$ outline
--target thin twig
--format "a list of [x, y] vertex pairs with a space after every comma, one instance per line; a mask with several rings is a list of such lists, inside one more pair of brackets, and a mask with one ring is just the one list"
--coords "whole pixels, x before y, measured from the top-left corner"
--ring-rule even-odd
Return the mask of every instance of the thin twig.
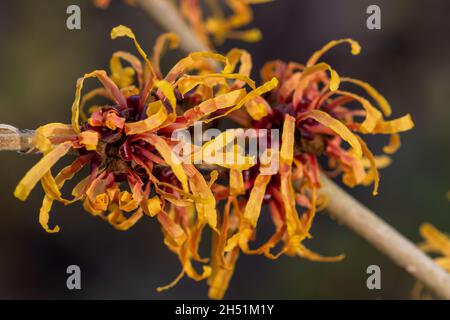
[[[416, 278], [425, 284], [436, 296], [446, 299], [450, 299], [450, 275], [436, 264], [413, 244], [392, 227], [338, 186], [329, 179], [325, 177], [322, 178], [323, 190], [329, 194], [330, 202], [327, 209], [330, 214], [345, 224], [356, 233], [365, 239], [371, 244]], [[167, 0], [135, 0], [151, 19], [158, 21], [166, 30], [177, 33], [181, 37], [182, 48], [188, 52], [200, 50], [204, 46], [191, 30], [189, 30], [177, 11]]]
[[32, 139], [34, 132], [33, 130], [20, 130], [10, 125], [0, 124], [0, 151], [8, 151], [27, 152], [33, 150]]
[[391, 226], [381, 219], [372, 211], [355, 199], [329, 179], [322, 175], [322, 190], [328, 194], [330, 200], [327, 209], [330, 214], [362, 237], [384, 254], [391, 258], [397, 264], [423, 283], [437, 296], [446, 299], [450, 299], [450, 276], [412, 243]]

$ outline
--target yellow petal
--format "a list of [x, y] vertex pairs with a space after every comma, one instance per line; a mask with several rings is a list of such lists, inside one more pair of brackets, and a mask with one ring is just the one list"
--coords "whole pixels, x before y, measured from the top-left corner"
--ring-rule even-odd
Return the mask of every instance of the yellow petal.
[[115, 100], [117, 104], [123, 108], [127, 108], [127, 103], [125, 98], [116, 85], [107, 75], [105, 71], [101, 70], [97, 70], [85, 75], [77, 80], [75, 99], [72, 106], [72, 125], [74, 130], [78, 133], [80, 132], [79, 120], [81, 92], [85, 79], [94, 77], [99, 79], [99, 81], [103, 84], [105, 88], [111, 95]]
[[17, 186], [14, 193], [15, 197], [23, 201], [27, 199], [28, 196], [32, 190], [39, 181], [49, 170], [58, 160], [68, 153], [72, 146], [72, 142], [64, 142], [56, 147], [42, 158], [39, 162], [30, 169], [22, 179]]
[[122, 231], [124, 231], [128, 230], [136, 224], [143, 216], [143, 209], [140, 208], [135, 212], [128, 218], [118, 223], [112, 223], [115, 229]]
[[256, 97], [248, 101], [245, 105], [247, 111], [252, 118], [252, 119], [257, 121], [261, 119], [266, 116], [271, 108], [270, 107], [270, 106], [265, 99], [259, 96]]
[[295, 120], [292, 116], [286, 115], [283, 126], [282, 138], [282, 142], [280, 152], [280, 163], [283, 164], [292, 165], [294, 153], [294, 148]]
[[148, 115], [147, 119], [142, 120], [137, 122], [125, 123], [125, 131], [127, 135], [133, 135], [146, 132], [153, 131], [159, 127], [165, 122], [168, 117], [167, 110], [166, 108], [160, 100], [148, 104], [147, 115]]
[[170, 70], [165, 79], [170, 82], [175, 81], [180, 75], [194, 67], [196, 63], [200, 60], [211, 59], [225, 64], [224, 73], [231, 73], [231, 69], [232, 67], [229, 63], [228, 59], [224, 56], [216, 53], [208, 52], [195, 52], [190, 54], [186, 57], [182, 59]]
[[370, 84], [360, 80], [351, 78], [341, 78], [342, 83], [343, 82], [349, 82], [354, 84], [360, 87], [366, 91], [378, 104], [380, 108], [383, 112], [385, 116], [389, 117], [391, 115], [392, 111], [390, 104], [388, 102], [383, 95], [382, 95], [373, 87]]
[[[292, 166], [294, 151], [295, 118], [289, 115], [286, 115], [283, 126], [282, 141], [280, 152], [280, 175], [281, 185], [280, 189], [284, 206], [288, 234], [292, 237], [296, 234], [303, 232], [300, 227], [300, 223], [295, 203], [295, 196], [292, 184]], [[306, 234], [302, 234], [302, 236], [306, 236]]]
[[233, 275], [235, 267], [239, 254], [239, 249], [237, 248], [226, 255], [225, 260], [226, 266], [222, 267], [218, 266], [216, 272], [209, 285], [210, 286], [209, 290], [208, 295], [210, 299], [221, 300], [224, 296], [228, 288], [230, 280]]
[[308, 67], [313, 65], [317, 63], [322, 56], [328, 51], [334, 47], [340, 44], [345, 43], [349, 43], [351, 46], [351, 51], [352, 55], [357, 55], [361, 52], [361, 47], [358, 42], [355, 41], [351, 39], [347, 38], [347, 39], [334, 40], [325, 45], [324, 47], [317, 51], [311, 56], [306, 65]]
[[300, 244], [298, 248], [297, 254], [302, 257], [312, 261], [321, 262], [337, 262], [342, 261], [345, 257], [345, 255], [343, 254], [337, 256], [331, 257], [325, 257], [314, 252], [308, 249], [304, 246]]
[[367, 146], [363, 139], [358, 136], [356, 136], [358, 139], [362, 148], [363, 154], [364, 152], [365, 157], [367, 157], [370, 163], [371, 167], [371, 174], [374, 181], [374, 185], [373, 194], [375, 197], [378, 193], [379, 181], [379, 174], [376, 162], [374, 156], [370, 150]]
[[366, 112], [366, 116], [363, 122], [360, 126], [361, 133], [371, 133], [380, 121], [382, 118], [381, 112], [376, 109], [368, 100], [357, 95], [349, 92], [343, 91], [336, 91], [336, 93], [345, 96], [349, 97], [357, 101], [362, 105]]
[[70, 140], [76, 138], [77, 133], [73, 129], [71, 125], [64, 124], [60, 123], [51, 123], [37, 128], [33, 137], [33, 145], [40, 151], [45, 154], [52, 150], [54, 146], [52, 142], [53, 139], [58, 139], [60, 142]]
[[394, 154], [400, 148], [401, 144], [400, 135], [396, 133], [395, 133], [390, 136], [389, 145], [383, 147], [383, 152], [387, 153], [388, 154]]
[[234, 169], [230, 169], [230, 174], [229, 172], [230, 178], [229, 177], [230, 189], [230, 195], [233, 196], [240, 195], [245, 193], [244, 183], [242, 171], [240, 170]]
[[160, 154], [163, 159], [167, 162], [173, 171], [175, 175], [181, 183], [184, 191], [187, 192], [189, 191], [188, 185], [188, 181], [187, 176], [184, 170], [180, 160], [172, 150], [164, 139], [164, 138], [152, 134], [146, 138], [150, 143], [154, 145], [156, 149]]
[[179, 43], [179, 37], [174, 33], [168, 32], [170, 33], [165, 33], [159, 36], [158, 37], [156, 41], [154, 46], [152, 60], [154, 67], [156, 73], [161, 77], [160, 62], [161, 57], [164, 53], [167, 46], [171, 49], [174, 49], [178, 47]]
[[123, 191], [120, 193], [119, 200], [119, 206], [120, 210], [122, 210], [126, 212], [130, 212], [135, 210], [138, 206], [140, 204], [136, 200], [132, 194], [127, 191]]
[[307, 117], [312, 118], [335, 132], [344, 140], [352, 146], [355, 153], [360, 160], [362, 156], [362, 148], [357, 138], [343, 123], [336, 119], [335, 119], [328, 114], [322, 111], [318, 110], [311, 110], [304, 116]]
[[130, 28], [122, 25], [113, 28], [111, 32], [111, 39], [115, 39], [121, 37], [127, 37], [133, 40], [135, 46], [140, 55], [143, 57], [149, 67], [152, 68], [152, 65], [148, 58], [147, 54], [145, 52], [139, 44], [134, 34]]
[[[374, 158], [375, 164], [378, 169], [382, 169], [387, 167], [392, 163], [392, 159], [388, 156], [384, 155], [380, 155], [378, 156], [374, 156]], [[361, 161], [364, 167], [366, 168], [370, 168], [372, 165], [368, 159], [367, 158], [363, 158]]]
[[228, 33], [227, 37], [230, 39], [240, 40], [245, 42], [249, 42], [252, 43], [260, 41], [262, 38], [262, 34], [261, 30], [257, 28], [241, 31], [232, 31]]
[[175, 84], [183, 95], [190, 91], [197, 86], [201, 84], [206, 85], [204, 86], [212, 87], [218, 84], [222, 84], [225, 79], [234, 79], [238, 80], [247, 84], [253, 89], [255, 88], [255, 82], [248, 77], [248, 76], [236, 73], [231, 73], [227, 74], [223, 73], [209, 73], [211, 74], [199, 75], [185, 75], [179, 79]]
[[130, 67], [126, 67], [124, 68], [121, 63], [119, 57], [113, 55], [111, 59], [110, 60], [111, 78], [114, 82], [120, 88], [126, 87], [132, 85], [134, 81], [135, 70], [134, 69]]
[[[143, 84], [143, 70], [141, 62], [136, 56], [130, 53], [123, 51], [116, 51], [113, 55], [110, 61], [110, 68], [112, 73], [111, 78], [120, 88], [123, 88], [132, 85], [134, 81], [133, 77], [136, 72], [138, 80], [140, 89]], [[120, 59], [122, 59], [130, 64], [132, 72], [127, 68], [123, 68], [120, 63]]]
[[[227, 57], [232, 67], [230, 69], [234, 70], [235, 69], [237, 64], [240, 62], [240, 65], [238, 74], [240, 74], [246, 76], [250, 76], [252, 67], [252, 60], [251, 56], [247, 51], [240, 49], [233, 49], [228, 52]], [[236, 81], [233, 85], [233, 87], [241, 87], [245, 84], [244, 83], [240, 81]]]
[[99, 135], [97, 132], [90, 130], [86, 130], [88, 131], [84, 131], [79, 134], [79, 142], [80, 144], [85, 146], [86, 150], [91, 151], [95, 151], [97, 148], [98, 143], [99, 139]]
[[181, 245], [186, 239], [186, 235], [181, 227], [177, 224], [170, 218], [168, 214], [163, 211], [161, 211], [156, 216], [161, 225], [163, 229], [173, 241], [179, 245]]
[[186, 111], [184, 114], [184, 116], [190, 125], [191, 124], [218, 110], [228, 108], [237, 105], [238, 101], [242, 101], [246, 93], [245, 89], [237, 89], [239, 90], [234, 90], [207, 100], [201, 103], [197, 106]]
[[327, 71], [327, 69], [330, 73], [329, 89], [332, 91], [336, 91], [339, 87], [340, 83], [340, 78], [337, 72], [333, 69], [328, 64], [324, 63], [320, 63], [318, 64], [309, 66], [304, 69], [301, 74], [297, 86], [296, 84], [293, 100], [294, 105], [297, 105], [301, 100], [305, 91], [314, 75], [320, 72]]
[[248, 201], [245, 208], [244, 214], [244, 218], [252, 227], [256, 228], [257, 223], [259, 218], [262, 205], [267, 186], [270, 181], [272, 176], [268, 175], [263, 175], [259, 174], [255, 180], [254, 185], [250, 193]]
[[156, 289], [157, 292], [162, 292], [170, 289], [177, 285], [182, 278], [184, 277], [185, 273], [185, 272], [183, 269], [182, 272], [170, 283], [164, 286], [161, 286]]
[[41, 180], [42, 185], [46, 194], [43, 200], [41, 208], [40, 207], [39, 221], [42, 227], [49, 233], [54, 233], [59, 232], [60, 229], [58, 225], [50, 229], [48, 225], [50, 217], [49, 215], [54, 199], [66, 204], [72, 203], [79, 199], [79, 194], [72, 200], [66, 200], [61, 197], [60, 189], [64, 186], [65, 182], [73, 178], [75, 174], [81, 170], [89, 162], [90, 158], [89, 154], [78, 158], [70, 165], [62, 169], [54, 179], [49, 170]]
[[430, 247], [434, 251], [439, 252], [444, 255], [450, 257], [450, 237], [447, 236], [432, 225], [428, 223], [423, 223], [420, 227], [420, 233]]
[[57, 224], [54, 228], [49, 228], [48, 223], [49, 225], [50, 215], [49, 215], [53, 202], [53, 201], [50, 197], [46, 196], [45, 195], [41, 208], [40, 207], [39, 221], [40, 225], [44, 228], [45, 231], [49, 233], [55, 233], [59, 232], [60, 228]]
[[185, 168], [189, 171], [189, 184], [191, 188], [193, 194], [195, 198], [195, 205], [198, 212], [198, 218], [200, 223], [207, 222], [211, 228], [215, 230], [217, 224], [217, 220], [216, 203], [214, 195], [202, 175], [194, 166], [189, 164], [184, 164]]
[[108, 195], [105, 191], [105, 193], [102, 193], [94, 195], [94, 199], [91, 199], [91, 197], [86, 197], [85, 202], [84, 200], [83, 205], [84, 209], [90, 213], [95, 216], [102, 215], [104, 211], [106, 211], [108, 207], [110, 200]]
[[165, 80], [158, 80], [154, 82], [154, 86], [160, 89], [164, 95], [167, 99], [171, 106], [174, 114], [176, 114], [176, 99], [174, 91], [170, 83]]
[[152, 217], [156, 216], [162, 209], [162, 203], [159, 197], [157, 196], [155, 196], [151, 198], [144, 201], [144, 210], [146, 214]]
[[382, 121], [378, 122], [372, 133], [390, 134], [402, 132], [407, 131], [413, 128], [414, 127], [414, 123], [409, 113], [406, 115], [400, 118], [388, 121]]
[[249, 101], [256, 97], [261, 95], [272, 90], [278, 86], [278, 81], [276, 78], [272, 78], [270, 81], [265, 83], [259, 87], [250, 92], [236, 104], [237, 105], [224, 112], [222, 115], [211, 118], [204, 122], [208, 123], [215, 120], [215, 119], [220, 118], [226, 116], [232, 112], [239, 109], [243, 106]]
[[41, 183], [44, 190], [46, 194], [47, 197], [48, 195], [50, 199], [55, 200], [53, 199], [64, 200], [60, 197], [62, 196], [60, 190], [60, 188], [56, 182], [50, 170], [41, 178]]

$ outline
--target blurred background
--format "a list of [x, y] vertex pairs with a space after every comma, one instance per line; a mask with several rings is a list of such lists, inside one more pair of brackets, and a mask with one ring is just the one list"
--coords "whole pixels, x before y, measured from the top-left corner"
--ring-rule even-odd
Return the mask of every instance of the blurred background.
[[[255, 18], [252, 25], [261, 28], [264, 38], [260, 43], [252, 44], [231, 41], [217, 49], [224, 52], [237, 45], [253, 53], [255, 78], [260, 67], [268, 60], [277, 59], [305, 62], [311, 53], [332, 39], [350, 37], [360, 41], [363, 48], [361, 55], [351, 56], [347, 47], [341, 46], [324, 57], [340, 74], [368, 81], [382, 92], [392, 105], [395, 118], [411, 112], [416, 125], [415, 130], [401, 135], [403, 146], [395, 156], [393, 164], [381, 172], [380, 195], [372, 197], [370, 188], [357, 188], [349, 191], [414, 242], [419, 242], [418, 226], [427, 220], [445, 231], [450, 232], [450, 203], [445, 196], [450, 188], [450, 107], [450, 2], [442, 0], [419, 1], [307, 0], [277, 0], [271, 3], [254, 6]], [[38, 216], [43, 194], [38, 186], [27, 202], [21, 203], [12, 196], [16, 183], [40, 157], [1, 152], [0, 157], [0, 215], [0, 298], [5, 299], [207, 299], [207, 285], [184, 278], [174, 289], [158, 294], [154, 288], [172, 281], [180, 271], [178, 260], [163, 244], [159, 225], [150, 219], [144, 219], [129, 232], [120, 232], [84, 211], [80, 204], [66, 207], [55, 204], [50, 221], [61, 226], [61, 233], [49, 235], [38, 224]], [[90, 1], [73, 0], [9, 1], [1, 0], [0, 5], [0, 36], [2, 44], [0, 52], [0, 122], [31, 129], [50, 122], [70, 122], [70, 108], [73, 99], [76, 79], [91, 70], [108, 68], [109, 57], [115, 50], [133, 50], [128, 40], [111, 41], [108, 36], [112, 27], [121, 24], [131, 26], [148, 52], [161, 31], [138, 9], [114, 0], [108, 10], [96, 9]], [[325, 255], [346, 254], [344, 262], [330, 264], [310, 262], [299, 258], [283, 257], [276, 261], [270, 261], [262, 257], [240, 256], [226, 299], [408, 299], [415, 280], [353, 233], [324, 214], [319, 214], [311, 231], [314, 238], [306, 242], [307, 246]], [[66, 7], [71, 4], [79, 4], [82, 12], [82, 30], [72, 32], [66, 28]], [[82, 290], [69, 291], [66, 287], [66, 267], [73, 264], [80, 265], [82, 272]], [[381, 6], [382, 30], [366, 29], [366, 9], [371, 3]], [[380, 265], [382, 290], [369, 291], [366, 286], [366, 268], [373, 264]], [[169, 53], [163, 61], [166, 71], [183, 53]], [[370, 140], [374, 152], [387, 142], [387, 137]]]

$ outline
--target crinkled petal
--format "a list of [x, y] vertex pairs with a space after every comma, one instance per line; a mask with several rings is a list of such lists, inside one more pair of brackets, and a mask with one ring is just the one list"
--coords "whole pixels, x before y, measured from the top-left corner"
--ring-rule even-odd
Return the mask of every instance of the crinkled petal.
[[253, 90], [255, 87], [255, 82], [248, 77], [248, 76], [236, 73], [231, 73], [227, 74], [223, 73], [208, 73], [210, 74], [198, 75], [185, 75], [179, 79], [176, 83], [176, 85], [182, 94], [184, 95], [200, 84], [210, 87], [220, 84], [224, 84], [224, 79], [236, 79], [237, 81], [244, 82], [250, 86]]
[[202, 175], [194, 166], [189, 164], [184, 165], [188, 173], [189, 177], [189, 184], [193, 194], [195, 198], [195, 205], [198, 212], [198, 218], [201, 223], [208, 223], [212, 229], [216, 229], [217, 223], [217, 218], [216, 203], [215, 198], [210, 188]]
[[213, 121], [218, 118], [220, 118], [226, 116], [232, 112], [239, 109], [246, 104], [246, 103], [254, 98], [272, 90], [278, 86], [278, 80], [275, 78], [271, 78], [273, 79], [268, 82], [264, 83], [264, 84], [248, 93], [245, 97], [240, 100], [236, 105], [220, 115], [209, 119], [205, 122], [207, 123]]
[[340, 44], [347, 43], [349, 43], [351, 47], [351, 51], [352, 55], [357, 55], [361, 52], [361, 47], [358, 42], [355, 41], [349, 38], [344, 39], [336, 40], [331, 41], [322, 48], [314, 53], [310, 58], [307, 63], [306, 66], [308, 67], [316, 64], [323, 55], [328, 51], [334, 47]]
[[450, 237], [447, 236], [432, 225], [428, 223], [423, 223], [420, 227], [420, 232], [421, 236], [425, 239], [430, 249], [431, 249], [435, 252], [439, 252], [444, 255], [450, 257]]
[[199, 60], [210, 59], [223, 63], [225, 66], [223, 72], [227, 73], [231, 73], [232, 67], [229, 63], [228, 59], [224, 56], [216, 53], [208, 52], [195, 52], [190, 54], [186, 57], [182, 59], [170, 70], [165, 79], [170, 82], [174, 81], [180, 76], [187, 71], [194, 67]]
[[87, 130], [82, 132], [79, 134], [79, 143], [85, 147], [87, 151], [96, 151], [99, 140], [99, 134], [96, 132], [91, 130]]
[[268, 115], [271, 108], [270, 106], [265, 99], [260, 96], [257, 96], [252, 99], [248, 101], [245, 105], [247, 111], [253, 120], [257, 121]]
[[218, 110], [219, 110], [235, 106], [238, 103], [244, 99], [246, 93], [246, 89], [238, 89], [215, 97], [207, 100], [201, 103], [197, 106], [188, 110], [184, 113], [184, 117], [189, 124], [191, 124], [209, 115]]
[[392, 110], [390, 105], [383, 95], [382, 95], [373, 87], [368, 83], [357, 79], [349, 78], [341, 78], [341, 82], [349, 82], [354, 84], [360, 87], [366, 91], [378, 104], [380, 108], [383, 112], [385, 116], [389, 117], [392, 113]]
[[85, 79], [94, 77], [98, 78], [105, 88], [111, 95], [115, 100], [118, 105], [123, 108], [127, 108], [127, 103], [125, 98], [115, 83], [109, 78], [104, 70], [97, 70], [85, 75], [77, 80], [75, 99], [72, 106], [72, 125], [74, 130], [78, 133], [80, 132], [79, 120], [80, 110], [80, 106], [81, 92]]
[[173, 88], [170, 83], [165, 80], [158, 80], [154, 82], [154, 86], [160, 89], [166, 98], [172, 108], [174, 114], [176, 115], [176, 99], [175, 94]]
[[368, 147], [367, 146], [363, 139], [358, 136], [357, 137], [358, 139], [362, 148], [363, 153], [365, 157], [367, 157], [369, 161], [371, 166], [371, 170], [369, 175], [370, 179], [369, 181], [372, 180], [374, 181], [374, 185], [373, 194], [375, 197], [378, 193], [379, 181], [379, 174], [374, 155], [372, 153]]
[[52, 150], [56, 144], [63, 142], [70, 141], [76, 139], [77, 133], [73, 129], [71, 125], [64, 124], [60, 123], [51, 123], [37, 128], [33, 137], [33, 145], [40, 151], [45, 154]]
[[176, 49], [179, 45], [179, 36], [174, 33], [168, 32], [170, 33], [165, 33], [159, 36], [158, 37], [155, 43], [153, 51], [152, 61], [154, 68], [156, 74], [161, 78], [162, 78], [160, 66], [160, 61], [161, 57], [164, 53], [167, 47], [171, 49]]
[[53, 150], [48, 153], [36, 164], [29, 170], [16, 187], [14, 194], [16, 198], [25, 201], [32, 190], [39, 181], [50, 169], [56, 162], [69, 152], [72, 147], [72, 142], [65, 142], [58, 145]]
[[414, 123], [409, 113], [406, 115], [400, 118], [388, 121], [382, 121], [378, 122], [372, 133], [390, 134], [402, 132], [407, 131], [413, 128], [414, 127]]
[[304, 116], [307, 118], [312, 118], [337, 133], [342, 139], [346, 141], [352, 146], [354, 151], [359, 160], [362, 156], [362, 148], [357, 138], [343, 123], [336, 119], [335, 119], [328, 114], [322, 111], [318, 110], [311, 110]]
[[268, 175], [263, 175], [259, 174], [256, 179], [253, 187], [250, 193], [250, 195], [244, 211], [244, 217], [245, 221], [249, 223], [252, 227], [256, 228], [257, 223], [259, 218], [263, 201], [267, 186], [272, 176]]
[[325, 63], [319, 63], [319, 64], [306, 67], [302, 72], [298, 81], [296, 85], [293, 100], [294, 105], [298, 105], [302, 99], [304, 92], [308, 86], [313, 76], [317, 74], [328, 70], [330, 73], [329, 89], [332, 91], [336, 91], [339, 87], [340, 83], [340, 78], [338, 74], [335, 70], [331, 68], [331, 66]]
[[349, 97], [359, 102], [364, 108], [366, 112], [366, 116], [363, 122], [360, 126], [361, 133], [371, 133], [377, 125], [382, 118], [381, 112], [376, 109], [368, 100], [355, 94], [349, 92], [343, 91], [336, 91], [336, 93], [345, 96]]
[[401, 142], [400, 135], [396, 133], [395, 133], [390, 136], [389, 144], [383, 147], [383, 152], [389, 154], [394, 154], [401, 146]]
[[152, 131], [156, 129], [162, 125], [166, 120], [168, 116], [166, 107], [165, 107], [160, 100], [149, 104], [147, 111], [147, 119], [135, 122], [125, 123], [125, 131], [127, 135], [133, 135], [147, 132]]
[[146, 136], [146, 140], [150, 143], [153, 144], [162, 157], [169, 165], [172, 169], [175, 175], [181, 183], [184, 191], [188, 192], [189, 188], [188, 187], [188, 181], [187, 176], [184, 170], [180, 160], [177, 156], [172, 150], [164, 138], [158, 136], [153, 134]]

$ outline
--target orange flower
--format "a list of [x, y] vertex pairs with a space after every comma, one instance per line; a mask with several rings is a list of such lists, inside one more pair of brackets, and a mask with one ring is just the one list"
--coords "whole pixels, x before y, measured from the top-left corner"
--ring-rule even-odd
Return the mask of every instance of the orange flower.
[[[267, 63], [260, 72], [264, 81], [274, 77], [280, 81], [276, 89], [247, 101], [245, 105], [246, 111], [238, 110], [231, 117], [265, 135], [265, 129], [277, 129], [281, 131], [281, 146], [279, 154], [269, 145], [266, 152], [275, 159], [279, 158], [279, 171], [268, 173], [263, 163], [259, 163], [247, 170], [230, 170], [230, 187], [216, 187], [216, 198], [227, 201], [222, 223], [222, 231], [217, 242], [210, 292], [211, 298], [222, 298], [233, 270], [239, 251], [248, 254], [262, 254], [271, 259], [277, 259], [281, 254], [296, 255], [316, 261], [340, 261], [344, 255], [328, 258], [312, 252], [303, 245], [303, 241], [311, 237], [310, 231], [316, 212], [326, 206], [326, 196], [320, 193], [320, 178], [319, 161], [325, 160], [335, 175], [343, 172], [343, 182], [351, 187], [360, 184], [374, 184], [373, 195], [377, 194], [379, 179], [378, 169], [389, 161], [386, 156], [375, 157], [359, 134], [391, 134], [391, 142], [383, 151], [390, 154], [396, 151], [400, 144], [398, 133], [413, 128], [413, 123], [409, 115], [393, 120], [384, 120], [392, 114], [387, 100], [366, 82], [350, 78], [340, 78], [337, 72], [327, 64], [319, 61], [323, 54], [335, 46], [344, 43], [350, 44], [353, 55], [360, 53], [360, 45], [349, 38], [331, 42], [312, 55], [305, 65], [275, 61]], [[257, 248], [251, 248], [250, 243], [254, 240], [263, 206], [268, 207], [275, 229], [273, 236]], [[377, 104], [378, 109], [367, 99], [348, 91], [339, 89], [341, 82], [362, 87]], [[359, 104], [362, 108], [351, 108], [347, 105], [352, 102]], [[276, 248], [280, 248], [278, 252], [272, 252]]]
[[[378, 168], [387, 165], [390, 160], [386, 155], [374, 156], [362, 138], [362, 134], [391, 134], [390, 143], [382, 150], [387, 154], [393, 154], [401, 145], [398, 133], [411, 129], [414, 125], [409, 115], [393, 120], [384, 120], [392, 114], [387, 100], [367, 83], [350, 78], [341, 78], [331, 66], [319, 60], [330, 48], [342, 43], [350, 43], [353, 55], [360, 52], [359, 44], [350, 39], [333, 41], [312, 55], [305, 65], [276, 61], [267, 63], [261, 72], [264, 83], [258, 88], [250, 77], [252, 63], [250, 55], [245, 50], [233, 49], [226, 55], [207, 52], [194, 52], [177, 62], [165, 76], [158, 64], [166, 47], [177, 48], [178, 36], [168, 32], [157, 39], [151, 58], [141, 47], [131, 29], [119, 25], [110, 32], [113, 39], [125, 37], [133, 41], [140, 57], [121, 51], [114, 53], [110, 61], [110, 74], [103, 70], [97, 70], [78, 78], [72, 112], [71, 124], [51, 123], [37, 129], [33, 143], [44, 156], [21, 180], [15, 190], [15, 197], [25, 200], [37, 183], [41, 182], [45, 195], [38, 220], [47, 232], [59, 232], [59, 226], [49, 227], [49, 214], [54, 200], [66, 205], [81, 200], [86, 211], [106, 221], [119, 230], [127, 230], [144, 216], [156, 218], [162, 227], [164, 242], [179, 258], [183, 269], [175, 281], [157, 290], [164, 290], [173, 286], [185, 275], [195, 280], [208, 279], [210, 298], [220, 299], [224, 296], [240, 253], [263, 255], [272, 260], [286, 254], [323, 262], [340, 261], [344, 256], [324, 257], [307, 249], [303, 242], [312, 237], [310, 232], [316, 212], [326, 207], [327, 199], [320, 191], [320, 162], [324, 160], [335, 175], [342, 173], [343, 182], [349, 186], [374, 183], [373, 194], [377, 194], [379, 177]], [[238, 137], [221, 134], [203, 146], [194, 146], [180, 155], [175, 152], [181, 140], [172, 137], [175, 131], [192, 127], [198, 121], [207, 124], [226, 115], [255, 130], [248, 140], [264, 137], [270, 142], [263, 151], [264, 161], [248, 155], [236, 143], [231, 150], [224, 147]], [[274, 225], [274, 234], [257, 248], [253, 247], [263, 206], [267, 207]], [[212, 150], [215, 158], [206, 162], [218, 170], [211, 171], [208, 180], [192, 163], [181, 161], [180, 157], [191, 160]], [[86, 166], [90, 174], [74, 187], [71, 199], [65, 199], [61, 191], [65, 183]], [[206, 225], [212, 232], [212, 253], [210, 259], [201, 257], [197, 251]], [[367, 99], [338, 87], [344, 82], [361, 87], [376, 102], [377, 108]], [[69, 152], [77, 158], [54, 177], [50, 169]], [[96, 77], [103, 86], [82, 95], [84, 80]], [[281, 133], [281, 146], [273, 145], [270, 138], [271, 132], [264, 129], [278, 129]], [[106, 98], [107, 103], [90, 107], [86, 115], [85, 105], [93, 99]], [[228, 178], [229, 185], [218, 184], [219, 169], [223, 178]], [[217, 202], [225, 201], [223, 214], [217, 214]], [[211, 59], [224, 66], [221, 71], [214, 70]], [[230, 163], [220, 160], [221, 156], [241, 160]], [[194, 268], [193, 260], [202, 266], [201, 273]], [[349, 108], [351, 102], [357, 103], [362, 108]]]
[[[234, 73], [238, 60], [233, 51], [227, 56], [204, 52], [193, 53], [182, 59], [163, 77], [159, 67], [160, 57], [166, 42], [175, 48], [179, 40], [172, 34], [164, 34], [157, 40], [151, 60], [139, 45], [131, 29], [120, 25], [111, 31], [111, 38], [127, 37], [132, 40], [143, 61], [129, 53], [120, 51], [113, 54], [110, 62], [111, 76], [102, 70], [93, 71], [78, 79], [72, 111], [72, 125], [56, 123], [47, 124], [37, 129], [34, 141], [35, 147], [43, 153], [43, 157], [25, 176], [16, 187], [15, 196], [24, 201], [40, 180], [45, 192], [39, 220], [44, 229], [49, 232], [59, 232], [59, 226], [49, 227], [49, 214], [54, 200], [66, 204], [81, 201], [86, 211], [103, 219], [119, 230], [127, 230], [144, 216], [155, 217], [161, 225], [164, 235], [164, 242], [181, 260], [182, 272], [175, 282], [162, 289], [172, 286], [185, 274], [196, 281], [210, 277], [211, 269], [199, 255], [197, 249], [204, 228], [207, 224], [214, 231], [217, 227], [216, 201], [210, 187], [214, 180], [215, 172], [211, 173], [211, 179], [208, 183], [204, 177], [192, 164], [179, 162], [173, 148], [179, 142], [171, 137], [173, 130], [190, 127], [195, 122], [224, 116], [226, 109], [242, 104], [255, 94], [271, 90], [265, 85], [256, 89], [253, 81], [240, 70]], [[66, 182], [84, 167], [88, 167], [90, 174], [73, 189], [71, 199], [62, 198], [61, 190]], [[51, 169], [55, 163], [70, 152], [77, 156], [74, 162], [62, 170], [54, 178]], [[83, 108], [88, 101], [98, 96], [106, 98], [109, 103], [91, 108], [90, 116], [85, 114]], [[89, 78], [97, 78], [103, 86], [93, 90], [82, 96], [84, 81]], [[213, 72], [208, 59], [224, 64], [224, 70], [220, 73]], [[203, 264], [203, 270], [199, 273], [192, 267], [192, 259]], [[253, 89], [247, 93], [246, 87]], [[130, 65], [124, 68], [123, 62]]]

